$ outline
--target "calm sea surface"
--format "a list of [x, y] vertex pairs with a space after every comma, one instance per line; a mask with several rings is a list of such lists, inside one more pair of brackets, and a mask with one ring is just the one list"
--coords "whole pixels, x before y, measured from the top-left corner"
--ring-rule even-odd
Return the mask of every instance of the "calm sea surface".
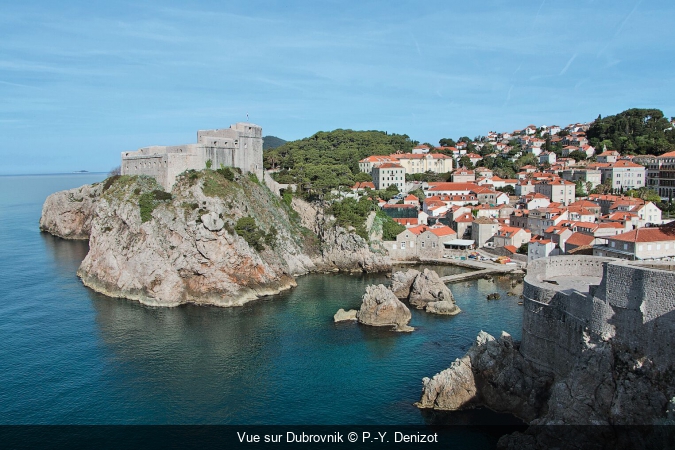
[[[0, 176], [0, 424], [345, 424], [380, 425], [423, 424], [436, 419], [411, 405], [420, 398], [423, 376], [433, 376], [465, 353], [481, 329], [496, 335], [504, 329], [520, 340], [522, 308], [515, 297], [506, 296], [511, 280], [481, 280], [450, 285], [462, 313], [454, 317], [443, 317], [412, 310], [414, 333], [395, 333], [351, 323], [333, 324], [332, 315], [340, 308], [357, 308], [368, 283], [388, 283], [384, 275], [311, 275], [299, 278], [296, 289], [237, 308], [185, 306], [171, 309], [146, 307], [126, 300], [105, 297], [84, 287], [74, 273], [89, 249], [86, 242], [63, 241], [37, 230], [43, 201], [51, 193], [104, 179], [104, 174]], [[492, 416], [487, 412], [452, 413], [443, 419], [451, 423], [472, 423]], [[500, 291], [503, 300], [487, 302], [486, 294]], [[442, 274], [457, 273], [458, 268], [442, 267]]]

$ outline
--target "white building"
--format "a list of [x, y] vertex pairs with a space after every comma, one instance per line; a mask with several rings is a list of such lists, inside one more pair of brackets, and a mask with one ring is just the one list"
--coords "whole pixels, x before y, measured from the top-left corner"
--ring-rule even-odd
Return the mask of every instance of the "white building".
[[543, 195], [549, 198], [551, 202], [556, 202], [565, 205], [569, 205], [575, 201], [575, 184], [569, 181], [563, 180], [556, 180], [554, 181], [549, 181], [540, 183], [534, 185], [534, 191]]
[[393, 163], [384, 163], [374, 167], [372, 171], [373, 182], [377, 190], [382, 190], [392, 185], [396, 185], [399, 191], [403, 191], [405, 184], [405, 170], [401, 165]]
[[601, 167], [602, 177], [602, 181], [609, 180], [611, 188], [617, 190], [621, 190], [638, 189], [646, 186], [646, 168], [640, 165], [627, 160], [619, 160], [606, 167]]

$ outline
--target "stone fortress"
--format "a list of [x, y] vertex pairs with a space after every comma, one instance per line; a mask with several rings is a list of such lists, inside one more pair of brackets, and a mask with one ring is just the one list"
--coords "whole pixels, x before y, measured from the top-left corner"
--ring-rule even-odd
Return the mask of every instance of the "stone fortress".
[[675, 366], [675, 343], [671, 343], [675, 332], [675, 264], [667, 262], [636, 262], [590, 256], [559, 256], [536, 260], [529, 265], [523, 292], [524, 300], [523, 333], [520, 351], [524, 358], [539, 368], [565, 378], [583, 351], [584, 334], [619, 346], [634, 354], [648, 356], [660, 370]]
[[206, 168], [207, 161], [211, 161], [212, 167], [216, 169], [222, 166], [239, 168], [245, 173], [254, 173], [261, 181], [263, 177], [263, 149], [262, 128], [256, 124], [240, 122], [224, 129], [202, 130], [197, 131], [197, 143], [172, 146], [151, 146], [142, 148], [136, 151], [122, 152], [121, 175], [146, 175], [154, 177], [166, 190], [170, 191], [179, 174], [189, 169], [200, 170]]

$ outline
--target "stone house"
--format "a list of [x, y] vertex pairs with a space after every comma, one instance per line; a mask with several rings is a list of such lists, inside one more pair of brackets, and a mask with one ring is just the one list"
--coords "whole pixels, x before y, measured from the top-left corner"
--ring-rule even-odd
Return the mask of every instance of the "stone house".
[[539, 155], [539, 163], [542, 164], [555, 164], [557, 159], [557, 155], [555, 153], [551, 152], [544, 152]]
[[538, 193], [530, 193], [520, 197], [519, 203], [525, 207], [525, 209], [531, 210], [539, 208], [544, 208], [549, 206], [551, 202], [549, 198], [542, 194]]
[[619, 160], [605, 167], [600, 167], [602, 174], [602, 181], [609, 183], [612, 189], [619, 190], [639, 189], [646, 186], [646, 168], [640, 165], [627, 160]]
[[457, 235], [461, 238], [470, 236], [471, 232], [471, 227], [475, 219], [472, 214], [469, 212], [454, 216], [451, 222], [451, 228], [456, 231]]
[[395, 260], [407, 260], [423, 258], [441, 258], [443, 254], [443, 242], [454, 240], [457, 236], [454, 230], [444, 225], [428, 226], [422, 225], [404, 230], [397, 236], [396, 241], [385, 242], [385, 245], [389, 252], [390, 257]]
[[458, 169], [452, 173], [452, 182], [464, 183], [465, 182], [472, 182], [476, 181], [475, 172], [472, 170], [467, 169], [463, 167]]
[[545, 239], [541, 239], [539, 240], [535, 240], [529, 243], [528, 247], [528, 251], [527, 260], [528, 264], [537, 259], [558, 255], [560, 253], [556, 246], [552, 241]]
[[471, 237], [477, 247], [483, 247], [487, 241], [491, 240], [497, 233], [500, 225], [497, 221], [489, 218], [482, 217], [474, 220], [471, 227]]
[[[596, 244], [598, 240], [594, 236], [583, 233], [575, 232], [567, 239], [564, 245], [564, 249], [565, 253], [569, 253], [574, 250], [581, 247], [592, 246]], [[601, 241], [604, 242], [604, 240]]]
[[499, 229], [493, 240], [495, 247], [501, 247], [512, 246], [518, 249], [523, 244], [529, 242], [532, 236], [529, 230], [521, 228], [502, 225]]
[[604, 150], [602, 153], [598, 154], [596, 158], [598, 163], [615, 163], [617, 162], [620, 155], [621, 154], [617, 151], [612, 151]]
[[420, 205], [419, 199], [415, 196], [411, 194], [408, 194], [403, 200], [405, 205], [411, 205], [416, 206], [418, 209]]
[[640, 228], [613, 236], [609, 236], [605, 238], [608, 243], [594, 246], [593, 252], [594, 256], [607, 256], [625, 259], [634, 260], [657, 259], [669, 257], [675, 257], [675, 223], [671, 223], [662, 227], [646, 228]]

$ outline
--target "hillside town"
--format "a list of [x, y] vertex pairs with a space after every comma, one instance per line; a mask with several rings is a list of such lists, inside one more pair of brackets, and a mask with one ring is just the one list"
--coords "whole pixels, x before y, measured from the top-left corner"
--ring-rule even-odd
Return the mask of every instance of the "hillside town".
[[[664, 226], [670, 222], [655, 203], [654, 194], [667, 201], [672, 200], [675, 169], [675, 151], [660, 155], [622, 156], [620, 152], [605, 147], [597, 149], [590, 145], [586, 133], [592, 123], [575, 123], [565, 127], [530, 125], [521, 130], [500, 133], [494, 132], [471, 142], [458, 141], [451, 146], [418, 145], [409, 153], [370, 156], [359, 161], [359, 170], [372, 176], [372, 182], [357, 182], [348, 194], [357, 198], [394, 186], [399, 193], [388, 201], [377, 199], [381, 210], [405, 228], [393, 241], [384, 242], [391, 257], [396, 260], [454, 257], [480, 249], [496, 257], [525, 262], [556, 255], [586, 255], [607, 256], [631, 260], [675, 258], [675, 232]], [[513, 178], [502, 178], [483, 164], [486, 159], [515, 161], [527, 154], [533, 163], [522, 166]], [[417, 174], [435, 174], [451, 173], [450, 181], [421, 181]]]

